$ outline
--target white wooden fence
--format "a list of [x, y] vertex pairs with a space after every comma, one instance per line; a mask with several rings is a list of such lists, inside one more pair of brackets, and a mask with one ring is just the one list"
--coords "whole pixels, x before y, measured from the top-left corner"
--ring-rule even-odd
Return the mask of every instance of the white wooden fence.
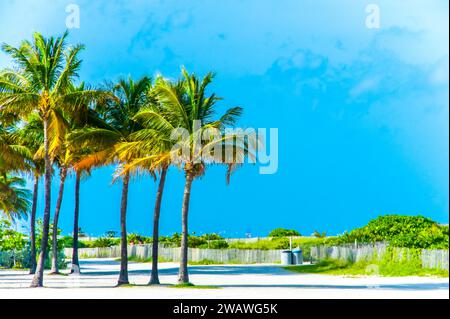
[[[231, 249], [206, 249], [190, 248], [188, 253], [189, 261], [198, 262], [205, 260], [220, 263], [237, 263], [241, 264], [264, 263], [279, 263], [281, 256], [281, 250], [253, 250]], [[120, 246], [103, 248], [79, 248], [79, 258], [120, 258]], [[128, 257], [135, 257], [143, 259], [147, 259], [152, 257], [152, 245], [134, 245], [128, 247]], [[170, 248], [159, 246], [159, 259], [166, 261], [171, 261], [176, 262], [180, 260], [180, 248]], [[72, 249], [65, 249], [65, 254], [67, 258], [71, 258], [72, 253]]]
[[[388, 253], [388, 245], [383, 243], [368, 245], [348, 245], [328, 247], [324, 246], [314, 247], [311, 248], [311, 256], [314, 260], [333, 259], [342, 260], [352, 262], [376, 260], [381, 260], [386, 253]], [[432, 269], [444, 269], [449, 270], [449, 250], [424, 250], [426, 249], [420, 251], [420, 258], [422, 262], [422, 267]], [[413, 249], [403, 248], [393, 248], [389, 251], [393, 254], [392, 259], [399, 261], [412, 259]]]

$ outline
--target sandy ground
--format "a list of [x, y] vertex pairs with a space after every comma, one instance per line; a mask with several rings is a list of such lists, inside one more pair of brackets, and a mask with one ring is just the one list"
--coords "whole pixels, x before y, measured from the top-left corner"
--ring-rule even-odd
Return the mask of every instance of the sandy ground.
[[[215, 285], [216, 289], [180, 289], [165, 287], [151, 287], [145, 286], [149, 279], [150, 264], [129, 263], [130, 282], [140, 286], [112, 288], [116, 283], [119, 267], [118, 262], [110, 259], [91, 259], [81, 261], [82, 276], [45, 276], [46, 288], [28, 289], [32, 277], [25, 272], [0, 270], [0, 298], [112, 298], [146, 299], [150, 298], [179, 299], [187, 298], [194, 299], [242, 299], [287, 298], [291, 299], [308, 298], [449, 298], [449, 278], [401, 277], [396, 278], [374, 277], [362, 277], [358, 278], [310, 274], [297, 274], [287, 271], [276, 265], [241, 265], [195, 266], [190, 267], [190, 281], [197, 285]], [[176, 284], [178, 265], [173, 263], [161, 263], [160, 268], [160, 281], [164, 284]]]

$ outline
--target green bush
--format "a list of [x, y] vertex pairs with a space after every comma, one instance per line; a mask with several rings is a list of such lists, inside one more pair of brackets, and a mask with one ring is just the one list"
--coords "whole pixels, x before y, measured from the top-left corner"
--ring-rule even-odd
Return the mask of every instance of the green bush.
[[129, 244], [136, 244], [134, 245], [143, 244], [151, 244], [152, 242], [152, 238], [141, 235], [134, 233], [130, 233], [132, 234], [128, 234], [127, 239]]
[[[59, 239], [58, 240], [58, 245], [59, 245], [63, 248], [72, 248], [73, 246], [73, 237], [71, 236], [65, 236]], [[93, 245], [93, 241], [82, 240], [78, 240], [78, 248], [89, 248], [94, 247]]]
[[389, 242], [390, 246], [412, 248], [435, 249], [449, 249], [449, 230], [448, 226], [442, 226], [428, 218], [420, 216], [383, 215], [371, 221], [365, 226], [353, 230], [340, 236], [337, 241], [338, 244], [347, 243], [354, 243], [355, 241], [359, 243]]
[[175, 233], [171, 236], [161, 236], [159, 239], [160, 244], [161, 244], [168, 247], [180, 247], [181, 243], [181, 234], [177, 233]]
[[201, 236], [203, 238], [209, 241], [218, 240], [223, 240], [223, 237], [218, 234], [214, 233], [209, 233], [211, 234], [205, 234]]
[[10, 221], [6, 220], [0, 220], [0, 268], [24, 268], [30, 265], [30, 251], [28, 243], [24, 235], [12, 229], [12, 225]]
[[203, 245], [207, 245], [207, 240], [202, 237], [200, 237], [189, 235], [188, 238], [188, 247], [193, 248], [198, 248], [198, 247]]
[[[29, 268], [31, 264], [31, 255], [30, 244], [24, 234], [15, 231], [10, 227], [12, 226], [10, 222], [5, 220], [0, 220], [0, 267], [9, 268], [16, 268], [18, 269]], [[58, 264], [61, 270], [66, 268], [65, 256], [62, 249], [63, 247], [63, 243], [58, 241]], [[36, 241], [38, 253], [39, 255], [40, 242], [42, 235], [42, 222], [38, 221]], [[51, 265], [50, 252], [52, 243], [50, 238], [49, 243], [49, 251], [45, 260], [45, 268], [50, 269]]]
[[225, 240], [221, 239], [219, 240], [213, 240], [207, 241], [207, 243], [197, 246], [197, 248], [208, 249], [226, 249], [230, 246], [229, 245]]
[[116, 246], [120, 244], [120, 239], [117, 239], [105, 237], [100, 237], [91, 242], [85, 242], [89, 248], [104, 248], [109, 247]]
[[25, 248], [27, 242], [25, 236], [21, 233], [15, 231], [11, 228], [12, 226], [11, 222], [4, 220], [0, 220], [0, 251], [11, 251], [15, 250], [19, 251]]
[[[202, 248], [219, 249], [223, 249], [228, 248], [228, 243], [218, 234], [213, 233], [211, 234], [206, 234], [199, 236], [192, 234], [188, 236], [188, 247], [193, 248]], [[159, 239], [160, 244], [169, 247], [181, 247], [181, 234], [175, 233], [171, 236], [161, 236]]]
[[301, 235], [298, 231], [281, 228], [278, 228], [273, 230], [269, 233], [269, 237], [284, 237], [297, 236], [301, 236]]

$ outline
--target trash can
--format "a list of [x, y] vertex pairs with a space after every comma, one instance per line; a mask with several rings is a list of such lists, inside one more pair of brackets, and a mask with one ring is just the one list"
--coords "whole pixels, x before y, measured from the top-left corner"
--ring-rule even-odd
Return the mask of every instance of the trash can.
[[292, 265], [292, 251], [289, 250], [285, 250], [281, 252], [281, 264], [284, 265]]
[[299, 265], [303, 264], [303, 259], [302, 250], [300, 249], [296, 249], [292, 251], [292, 264], [295, 265]]

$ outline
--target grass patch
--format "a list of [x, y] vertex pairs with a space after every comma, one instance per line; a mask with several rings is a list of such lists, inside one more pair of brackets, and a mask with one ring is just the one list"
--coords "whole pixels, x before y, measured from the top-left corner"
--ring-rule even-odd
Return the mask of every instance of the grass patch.
[[397, 263], [388, 262], [382, 261], [378, 263], [375, 263], [367, 261], [362, 261], [355, 263], [351, 263], [335, 260], [325, 260], [313, 265], [291, 266], [283, 267], [283, 268], [290, 271], [299, 273], [337, 275], [358, 276], [364, 276], [375, 275], [389, 277], [416, 276], [427, 276], [448, 277], [450, 273], [446, 270], [430, 269], [423, 268], [414, 261]]
[[117, 288], [134, 288], [139, 286], [140, 285], [130, 284], [123, 284], [115, 286]]
[[216, 286], [210, 285], [195, 285], [191, 283], [187, 283], [183, 284], [179, 284], [167, 286], [170, 288], [181, 289], [219, 289], [221, 288]]
[[208, 259], [204, 259], [200, 261], [189, 261], [188, 264], [191, 265], [221, 265], [225, 264], [221, 262], [216, 262]]
[[[132, 256], [128, 257], [128, 259], [129, 262], [143, 263], [151, 263], [153, 259], [151, 258], [143, 258], [135, 256]], [[158, 263], [161, 263], [172, 262], [172, 260], [168, 260], [161, 258], [159, 258], [158, 261]], [[116, 258], [115, 261], [121, 261], [121, 258]]]

